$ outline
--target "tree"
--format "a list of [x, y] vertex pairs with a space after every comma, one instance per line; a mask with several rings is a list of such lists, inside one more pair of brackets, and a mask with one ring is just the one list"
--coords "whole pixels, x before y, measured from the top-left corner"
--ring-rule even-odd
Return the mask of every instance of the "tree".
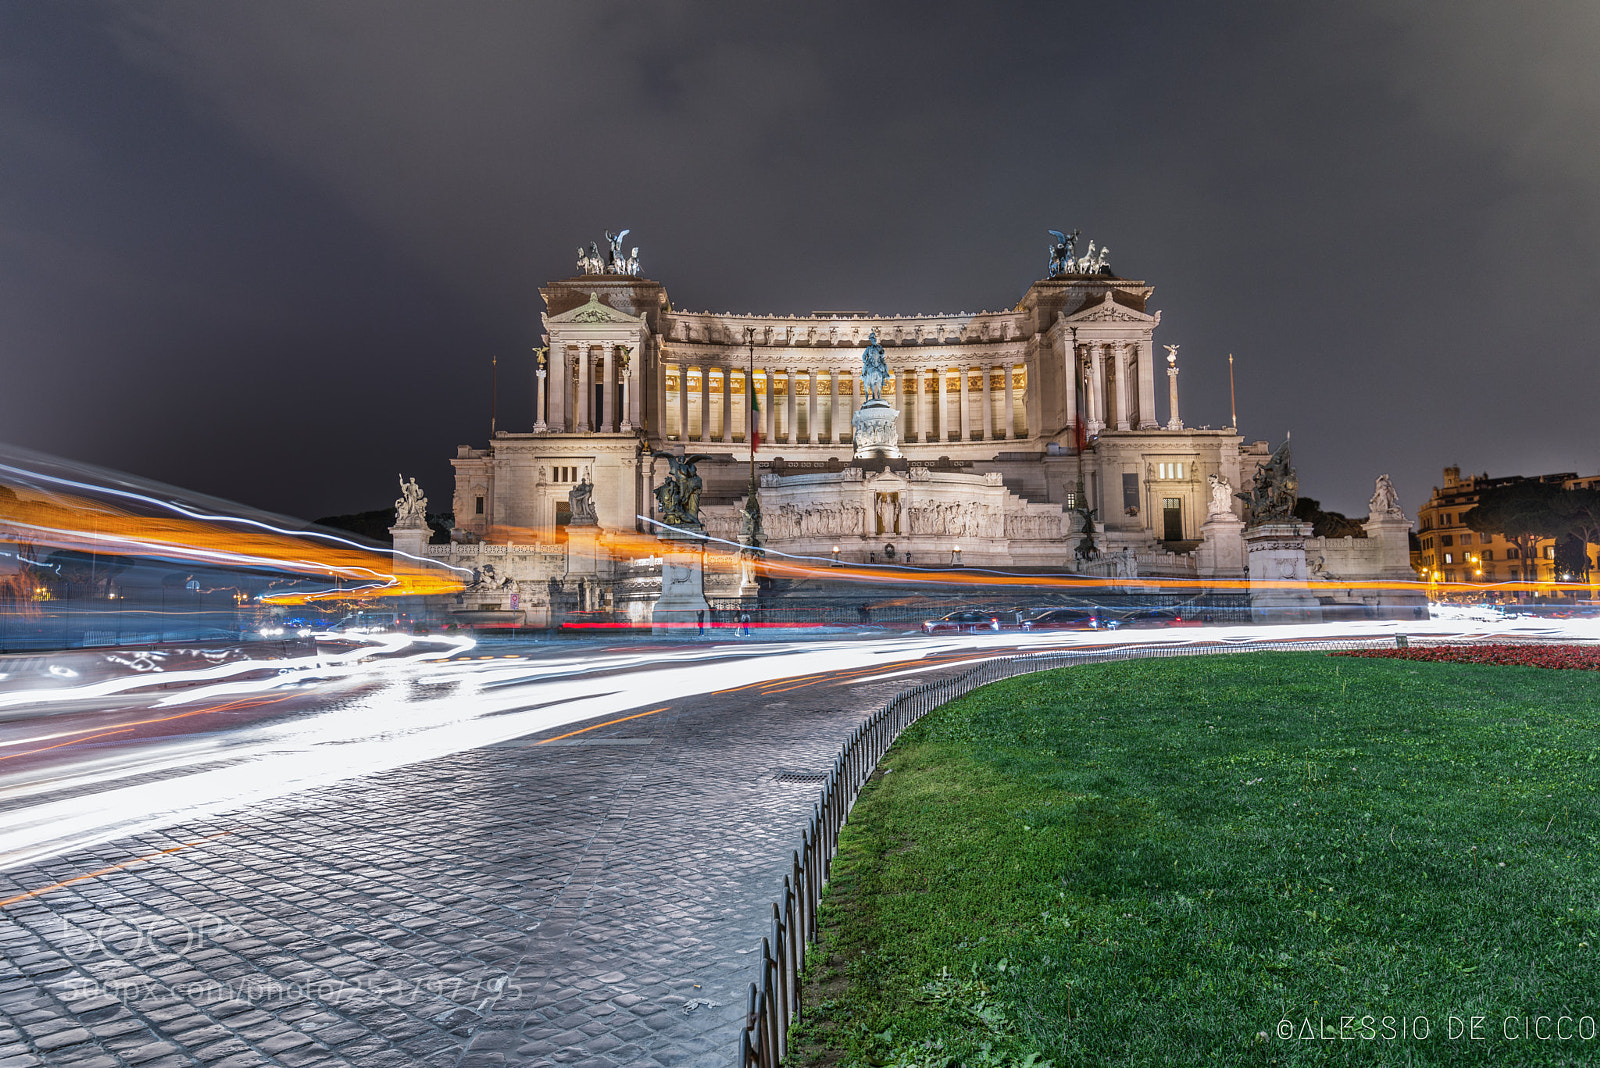
[[1579, 487], [1567, 490], [1556, 500], [1566, 520], [1571, 539], [1578, 542], [1577, 552], [1582, 558], [1581, 568], [1566, 568], [1576, 574], [1581, 574], [1586, 582], [1590, 566], [1588, 544], [1600, 544], [1600, 487]]
[[1557, 484], [1531, 480], [1487, 488], [1480, 493], [1477, 504], [1461, 518], [1471, 530], [1484, 535], [1499, 535], [1514, 543], [1519, 550], [1521, 578], [1527, 582], [1537, 581], [1537, 550], [1540, 539], [1558, 539], [1571, 529], [1561, 506], [1561, 496], [1568, 492]]
[[1317, 499], [1302, 496], [1297, 499], [1294, 509], [1294, 516], [1301, 521], [1311, 523], [1313, 527], [1312, 536], [1330, 538], [1353, 537], [1366, 538], [1368, 533], [1361, 521], [1352, 519], [1341, 513], [1322, 510]]
[[1587, 543], [1581, 535], [1570, 532], [1563, 535], [1555, 544], [1554, 563], [1557, 574], [1581, 582], [1587, 582], [1590, 569], [1590, 562], [1587, 553]]

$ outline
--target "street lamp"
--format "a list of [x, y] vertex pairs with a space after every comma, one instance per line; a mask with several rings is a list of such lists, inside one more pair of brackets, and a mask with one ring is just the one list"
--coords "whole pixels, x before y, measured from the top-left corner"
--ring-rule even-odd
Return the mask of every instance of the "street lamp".
[[954, 546], [952, 550], [952, 558], [951, 562], [953, 566], [961, 566], [961, 550], [960, 546]]
[[835, 544], [832, 548], [833, 566], [839, 566], [840, 547]]

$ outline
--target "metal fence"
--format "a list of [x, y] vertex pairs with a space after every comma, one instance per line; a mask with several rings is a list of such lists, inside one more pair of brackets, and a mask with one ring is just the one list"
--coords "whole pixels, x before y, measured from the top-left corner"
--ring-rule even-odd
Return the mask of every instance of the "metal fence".
[[[1134, 659], [1270, 651], [1334, 651], [1388, 647], [1468, 645], [1483, 641], [1436, 639], [1410, 641], [1404, 635], [1356, 639], [1186, 643], [1179, 645], [1145, 645], [1088, 652], [1063, 651], [998, 658], [951, 677], [922, 684], [897, 695], [849, 735], [834, 762], [784, 881], [782, 900], [773, 904], [771, 934], [761, 940], [760, 981], [750, 985], [745, 1025], [740, 1036], [737, 1064], [740, 1068], [778, 1068], [786, 1054], [789, 1029], [801, 1019], [800, 982], [809, 948], [817, 935], [817, 912], [847, 816], [874, 767], [902, 731], [928, 712], [989, 683], [1029, 673], [1084, 663]], [[1496, 639], [1495, 644], [1544, 644], [1538, 640]]]

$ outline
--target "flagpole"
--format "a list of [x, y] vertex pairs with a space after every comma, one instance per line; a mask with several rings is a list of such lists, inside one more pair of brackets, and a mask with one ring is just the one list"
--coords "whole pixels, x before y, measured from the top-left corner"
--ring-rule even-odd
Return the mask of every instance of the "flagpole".
[[749, 447], [750, 492], [753, 498], [756, 489], [755, 446], [754, 426], [756, 422], [752, 405], [755, 393], [753, 369], [753, 347], [754, 327], [746, 326], [749, 361], [749, 372], [747, 378], [747, 416], [750, 424], [747, 428], [747, 443]]
[[1237, 428], [1236, 402], [1234, 388], [1234, 369], [1233, 371], [1234, 359], [1233, 354], [1230, 353], [1228, 359], [1229, 363], [1230, 385], [1230, 415], [1232, 422], [1232, 427], [1236, 432]]

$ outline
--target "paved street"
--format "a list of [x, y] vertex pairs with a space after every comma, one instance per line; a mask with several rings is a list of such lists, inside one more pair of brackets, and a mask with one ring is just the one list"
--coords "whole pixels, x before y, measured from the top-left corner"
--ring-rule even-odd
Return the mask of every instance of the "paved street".
[[[731, 1062], [757, 948], [789, 854], [818, 794], [816, 782], [779, 782], [779, 773], [824, 772], [847, 731], [905, 681], [854, 681], [829, 675], [676, 702], [662, 711], [539, 745], [582, 724], [402, 767], [271, 802], [249, 813], [189, 823], [0, 874], [0, 900], [58, 883], [68, 884], [8, 905], [0, 916], [5, 965], [0, 975], [0, 1065], [587, 1064], [721, 1065]], [[75, 882], [70, 880], [115, 864], [127, 866]]]
[[[657, 1064], [661, 1066], [731, 1064], [760, 939], [825, 770], [853, 725], [903, 687], [967, 668], [975, 659], [1072, 645], [1249, 641], [1261, 634], [1217, 627], [1202, 633], [950, 636], [754, 647], [696, 645], [473, 650], [470, 659], [372, 664], [307, 690], [294, 677], [268, 672], [244, 698], [236, 681], [174, 692], [169, 674], [157, 698], [74, 701], [7, 712], [0, 739], [0, 784], [0, 855], [10, 857], [0, 881], [0, 1066]], [[1273, 629], [1277, 640], [1391, 634], [1392, 624]]]

